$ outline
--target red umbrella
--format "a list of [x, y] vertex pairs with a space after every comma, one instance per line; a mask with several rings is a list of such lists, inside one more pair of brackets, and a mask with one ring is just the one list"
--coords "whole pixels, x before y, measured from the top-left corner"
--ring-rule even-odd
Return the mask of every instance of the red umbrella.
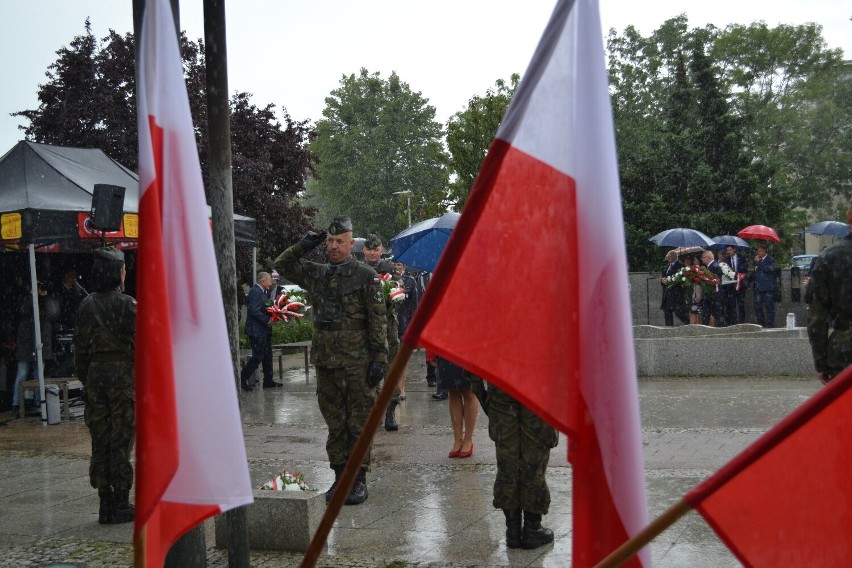
[[736, 234], [742, 238], [748, 238], [772, 241], [780, 244], [780, 239], [776, 231], [770, 227], [763, 225], [752, 225], [741, 230]]

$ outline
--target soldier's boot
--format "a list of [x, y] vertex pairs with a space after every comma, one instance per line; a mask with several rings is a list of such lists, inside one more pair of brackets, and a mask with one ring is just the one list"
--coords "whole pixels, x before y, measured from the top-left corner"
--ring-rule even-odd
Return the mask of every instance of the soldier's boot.
[[362, 503], [367, 499], [368, 495], [366, 480], [366, 469], [361, 467], [352, 488], [352, 489], [345, 502], [346, 505], [357, 505]]
[[135, 510], [134, 506], [129, 502], [129, 490], [120, 490], [114, 492], [112, 511], [112, 516], [109, 524], [120, 524], [134, 521]]
[[331, 466], [335, 473], [335, 479], [333, 483], [330, 488], [326, 491], [325, 496], [326, 503], [330, 502], [334, 494], [334, 492], [343, 473], [344, 466]]
[[541, 525], [542, 514], [524, 511], [524, 523], [522, 537], [523, 548], [528, 549], [533, 549], [553, 542], [554, 535], [552, 530]]
[[503, 509], [506, 520], [506, 544], [507, 548], [522, 548], [522, 512], [518, 509]]
[[100, 524], [110, 524], [112, 519], [113, 497], [113, 492], [111, 487], [99, 488], [98, 493], [100, 499], [98, 523]]
[[384, 427], [386, 431], [396, 431], [400, 428], [396, 420], [395, 415], [396, 408], [399, 402], [394, 400], [395, 401], [391, 401], [386, 411]]

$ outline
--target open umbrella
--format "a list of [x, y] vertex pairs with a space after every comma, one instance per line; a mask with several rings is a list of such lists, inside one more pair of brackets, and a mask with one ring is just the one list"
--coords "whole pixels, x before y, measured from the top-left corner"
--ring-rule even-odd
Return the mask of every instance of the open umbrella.
[[400, 233], [391, 239], [389, 243], [394, 256], [395, 261], [429, 272], [433, 271], [460, 216], [459, 213], [449, 212], [440, 217], [429, 219], [416, 224]]
[[838, 221], [821, 221], [806, 228], [804, 232], [813, 234], [837, 237], [846, 237], [850, 232], [849, 225]]
[[761, 240], [766, 240], [780, 243], [780, 238], [777, 233], [773, 228], [763, 225], [752, 225], [741, 230], [736, 234], [742, 238], [749, 238]]
[[660, 247], [683, 247], [692, 246], [711, 247], [714, 243], [712, 239], [702, 232], [688, 228], [674, 228], [659, 233], [650, 238], [650, 241]]
[[747, 249], [751, 248], [747, 242], [740, 237], [728, 235], [723, 235], [721, 236], [713, 237], [714, 244], [711, 248], [718, 249], [723, 249], [730, 245], [739, 250]]

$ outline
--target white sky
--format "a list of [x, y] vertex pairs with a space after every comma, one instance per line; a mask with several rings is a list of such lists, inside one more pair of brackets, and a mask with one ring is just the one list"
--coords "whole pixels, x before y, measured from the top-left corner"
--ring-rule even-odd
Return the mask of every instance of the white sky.
[[[523, 74], [556, 0], [432, 0], [424, 3], [401, 0], [231, 0], [226, 3], [230, 92], [251, 91], [255, 105], [286, 107], [293, 120], [320, 119], [325, 97], [338, 86], [341, 76], [359, 72], [361, 66], [386, 78], [393, 70], [437, 109], [437, 120], [443, 123], [454, 113], [462, 110], [471, 96], [484, 93], [499, 78], [507, 79], [513, 72]], [[0, 21], [0, 42], [5, 56], [0, 60], [0, 156], [24, 136], [16, 127], [25, 121], [8, 115], [14, 111], [37, 108], [37, 90], [49, 65], [57, 59], [56, 51], [84, 32], [84, 20], [90, 16], [94, 36], [101, 38], [111, 28], [122, 34], [132, 31], [132, 0], [18, 0], [3, 3], [4, 16]], [[631, 23], [646, 35], [679, 13], [686, 13], [691, 27], [765, 21], [769, 25], [815, 22], [823, 26], [823, 35], [830, 48], [843, 48], [847, 58], [852, 58], [852, 4], [838, 0], [644, 0], [601, 0], [602, 27], [622, 30]], [[181, 24], [192, 40], [203, 36], [202, 0], [181, 0]]]

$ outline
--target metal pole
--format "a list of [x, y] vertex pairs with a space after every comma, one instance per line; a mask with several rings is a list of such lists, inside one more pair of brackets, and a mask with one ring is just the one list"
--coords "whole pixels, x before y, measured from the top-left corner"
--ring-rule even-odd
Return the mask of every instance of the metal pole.
[[[34, 244], [28, 244], [30, 268], [31, 296], [33, 307], [34, 329], [34, 340], [36, 360], [35, 359], [37, 377], [39, 384], [41, 418], [43, 427], [47, 425], [47, 416], [46, 397], [44, 380], [41, 334], [40, 313], [38, 302], [37, 274]], [[25, 400], [21, 400], [19, 408], [22, 416], [25, 416]]]
[[411, 198], [412, 190], [405, 190], [403, 191], [393, 192], [394, 195], [407, 195], [407, 211], [408, 227], [411, 227], [412, 223], [411, 222]]

